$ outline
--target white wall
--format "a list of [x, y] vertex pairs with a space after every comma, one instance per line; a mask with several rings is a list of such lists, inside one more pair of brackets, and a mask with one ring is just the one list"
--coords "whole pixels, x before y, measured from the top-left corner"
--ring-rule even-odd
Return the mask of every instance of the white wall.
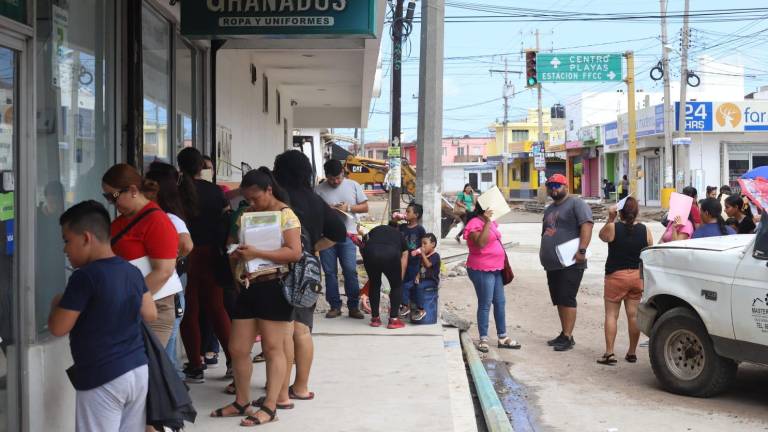
[[[247, 51], [222, 49], [218, 54], [217, 83], [217, 123], [232, 130], [232, 163], [239, 166], [240, 162], [246, 162], [255, 168], [262, 165], [272, 167], [276, 155], [285, 150], [284, 126], [282, 118], [287, 118], [288, 146], [292, 148], [293, 109], [290, 105], [291, 96], [281, 89], [281, 121], [278, 125], [276, 115], [277, 105], [276, 90], [279, 90], [277, 79], [269, 76], [269, 113], [263, 113], [263, 69], [258, 62], [258, 56], [252, 54]], [[250, 66], [252, 62], [257, 67], [258, 79], [255, 85], [251, 84]], [[236, 181], [240, 179], [241, 172], [233, 170], [232, 178], [224, 180]]]
[[[725, 166], [727, 170], [727, 161], [728, 155], [723, 150], [723, 143], [734, 144], [764, 144], [768, 149], [768, 133], [741, 133], [705, 134], [700, 133], [687, 135], [692, 138], [692, 143], [689, 150], [690, 171], [703, 170], [704, 186], [719, 186], [726, 183], [727, 173], [721, 167]], [[725, 160], [721, 165], [721, 155]], [[700, 196], [703, 192], [699, 191]]]
[[442, 181], [441, 190], [445, 193], [451, 193], [455, 192], [457, 193], [462, 190], [465, 183], [464, 167], [460, 166], [444, 165], [442, 168]]

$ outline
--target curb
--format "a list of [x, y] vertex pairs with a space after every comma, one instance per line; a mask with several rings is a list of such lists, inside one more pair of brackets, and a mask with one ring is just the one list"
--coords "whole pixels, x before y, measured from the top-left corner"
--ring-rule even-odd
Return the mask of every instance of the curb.
[[466, 332], [462, 331], [460, 335], [463, 350], [472, 376], [483, 414], [489, 432], [515, 432], [500, 401], [492, 383], [470, 337]]

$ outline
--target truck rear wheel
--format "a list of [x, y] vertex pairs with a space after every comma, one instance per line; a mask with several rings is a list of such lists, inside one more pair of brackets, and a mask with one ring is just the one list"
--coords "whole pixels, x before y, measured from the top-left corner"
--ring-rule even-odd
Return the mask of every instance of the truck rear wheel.
[[655, 375], [665, 389], [673, 393], [697, 397], [709, 397], [725, 391], [735, 377], [738, 363], [720, 356], [715, 352], [713, 343], [704, 325], [694, 312], [684, 307], [678, 307], [665, 312], [654, 325], [651, 333], [649, 351], [651, 365]]

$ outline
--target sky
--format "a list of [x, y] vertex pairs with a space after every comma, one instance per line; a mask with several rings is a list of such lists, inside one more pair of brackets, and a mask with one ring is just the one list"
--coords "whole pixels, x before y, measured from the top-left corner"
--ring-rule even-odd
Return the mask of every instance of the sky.
[[[535, 47], [534, 31], [539, 30], [541, 52], [622, 52], [633, 49], [636, 59], [637, 89], [662, 92], [662, 84], [649, 79], [649, 71], [661, 58], [660, 21], [653, 20], [645, 22], [602, 22], [598, 21], [445, 23], [444, 109], [444, 136], [490, 136], [489, 125], [503, 118], [503, 74], [489, 73], [489, 69], [504, 69], [504, 58], [508, 61], [510, 71], [524, 72], [523, 49]], [[745, 94], [768, 82], [768, 58], [763, 58], [763, 48], [768, 42], [768, 10], [752, 14], [744, 20], [729, 22], [704, 22], [697, 20], [691, 23], [691, 69], [695, 71], [698, 55], [709, 55], [719, 62], [746, 65]], [[446, 0], [446, 18], [473, 15], [490, 15], [450, 6], [457, 4], [508, 6], [542, 9], [549, 11], [576, 11], [587, 13], [633, 12], [659, 15], [659, 2], [655, 0], [542, 0], [535, 1], [505, 0], [466, 0], [462, 2]], [[404, 141], [416, 140], [420, 26], [416, 23], [404, 50], [402, 107]], [[387, 38], [382, 42], [383, 74], [382, 96], [372, 102], [369, 124], [365, 132], [365, 142], [385, 141], [389, 133], [390, 117], [391, 41]], [[543, 87], [543, 106], [546, 110], [554, 104], [576, 100], [583, 91], [615, 91], [625, 88], [624, 83], [601, 83], [559, 84], [545, 83]], [[524, 118], [528, 108], [536, 108], [536, 91], [525, 89], [524, 74], [509, 74], [516, 95], [510, 101], [510, 120]], [[768, 7], [766, 0], [690, 0], [691, 11]], [[675, 18], [668, 21], [668, 35], [673, 51], [670, 58], [672, 79], [679, 80], [680, 60], [679, 50], [681, 21]], [[684, 9], [684, 0], [669, 0], [668, 10], [671, 15]], [[353, 131], [345, 130], [340, 133], [352, 135]], [[385, 28], [385, 35], [389, 34], [389, 24]], [[420, 10], [420, 1], [417, 5], [417, 17]], [[744, 95], [733, 95], [737, 99]]]

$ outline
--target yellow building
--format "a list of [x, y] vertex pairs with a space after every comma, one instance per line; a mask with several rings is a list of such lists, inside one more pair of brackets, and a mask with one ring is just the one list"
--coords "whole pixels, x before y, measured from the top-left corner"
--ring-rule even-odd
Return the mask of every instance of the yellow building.
[[[488, 144], [488, 159], [501, 162], [497, 167], [497, 184], [507, 198], [535, 198], [539, 185], [538, 172], [535, 168], [532, 152], [532, 146], [538, 139], [539, 130], [537, 109], [529, 109], [527, 117], [521, 120], [508, 122], [506, 130], [508, 151], [504, 152], [504, 124], [496, 123], [491, 126], [496, 132], [496, 139]], [[542, 116], [545, 146], [548, 144], [551, 125], [550, 112], [544, 112]], [[504, 182], [503, 168], [504, 153], [508, 153], [509, 165], [508, 174], [509, 178], [508, 185]]]

